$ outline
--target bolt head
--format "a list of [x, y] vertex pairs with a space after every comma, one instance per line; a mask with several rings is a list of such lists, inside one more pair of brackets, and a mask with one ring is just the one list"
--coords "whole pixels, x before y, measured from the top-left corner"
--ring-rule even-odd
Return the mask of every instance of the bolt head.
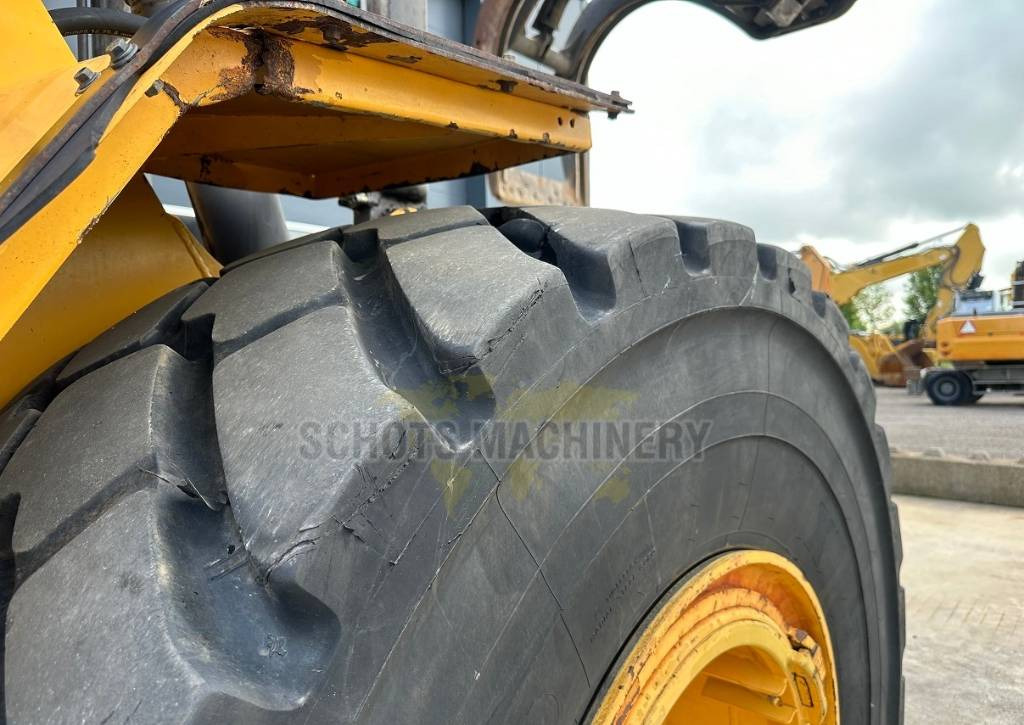
[[138, 52], [138, 46], [126, 39], [122, 38], [118, 38], [111, 42], [106, 49], [106, 53], [110, 55], [111, 59], [111, 66], [116, 69], [121, 67], [129, 62], [134, 55]]
[[78, 84], [78, 93], [82, 92], [89, 86], [99, 77], [99, 73], [87, 67], [84, 67], [77, 70], [73, 77]]

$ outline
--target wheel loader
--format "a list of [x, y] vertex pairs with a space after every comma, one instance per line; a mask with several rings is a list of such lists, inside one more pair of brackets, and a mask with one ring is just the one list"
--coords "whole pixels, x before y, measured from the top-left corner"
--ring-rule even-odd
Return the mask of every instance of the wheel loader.
[[[874, 421], [874, 390], [834, 303], [813, 288], [804, 263], [732, 221], [575, 207], [585, 201], [590, 112], [626, 113], [627, 101], [580, 85], [602, 39], [639, 1], [486, 0], [479, 9], [475, 50], [336, 0], [191, 0], [134, 2], [135, 15], [94, 7], [49, 12], [40, 0], [7, 0], [0, 21], [0, 281], [0, 500], [2, 507], [3, 710], [11, 723], [129, 722], [900, 723], [903, 620], [898, 519], [889, 494], [887, 440]], [[346, 198], [490, 172], [491, 203], [383, 216], [254, 249], [262, 198]], [[834, 20], [853, 0], [703, 0], [699, 3], [760, 40]], [[566, 157], [566, 176], [547, 185], [554, 205], [502, 205], [529, 188], [527, 162]], [[151, 185], [157, 176], [188, 183], [201, 233], [166, 212]], [[114, 38], [78, 59], [62, 34]]]

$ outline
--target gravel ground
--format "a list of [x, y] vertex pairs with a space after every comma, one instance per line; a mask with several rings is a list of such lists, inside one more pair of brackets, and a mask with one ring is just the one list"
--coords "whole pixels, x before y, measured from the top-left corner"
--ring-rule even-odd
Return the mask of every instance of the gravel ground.
[[[1024, 568], [1024, 509], [1009, 508], [897, 495], [902, 524], [905, 557], [901, 573], [907, 599], [907, 640], [904, 662], [907, 725], [960, 725], [964, 723], [1009, 724], [1022, 722], [1024, 711]], [[1019, 406], [1013, 413], [1020, 416], [1024, 411]]]
[[992, 460], [1024, 460], [1024, 397], [1006, 393], [989, 393], [974, 405], [947, 407], [933, 405], [925, 395], [909, 396], [904, 389], [877, 387], [877, 422], [885, 428], [892, 449], [923, 452], [932, 448], [940, 448], [944, 454], [971, 457], [986, 454]]

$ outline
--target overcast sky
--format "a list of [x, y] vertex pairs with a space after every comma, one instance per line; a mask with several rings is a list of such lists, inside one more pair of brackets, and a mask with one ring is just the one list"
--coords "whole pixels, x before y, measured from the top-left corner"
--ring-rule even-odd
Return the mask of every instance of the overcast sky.
[[760, 240], [793, 249], [808, 241], [839, 262], [850, 262], [958, 227], [970, 220], [979, 225], [988, 251], [983, 270], [986, 288], [1006, 288], [1013, 262], [1024, 258], [1024, 45], [1020, 15], [1024, 0], [859, 0], [847, 14], [830, 24], [770, 41], [754, 41], [719, 16], [688, 2], [657, 2], [635, 11], [609, 36], [592, 69], [589, 84], [601, 90], [617, 90], [635, 103], [636, 114], [611, 121], [595, 117], [592, 186], [593, 206], [723, 217], [753, 226]]

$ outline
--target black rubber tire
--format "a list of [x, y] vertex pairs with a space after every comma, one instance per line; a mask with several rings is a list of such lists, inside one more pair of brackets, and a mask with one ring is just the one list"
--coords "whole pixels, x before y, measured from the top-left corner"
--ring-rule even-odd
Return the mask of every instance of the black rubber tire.
[[926, 392], [931, 401], [936, 405], [945, 406], [956, 406], [976, 403], [983, 396], [974, 394], [973, 385], [969, 377], [964, 372], [953, 370], [945, 370], [927, 375], [925, 386]]
[[[5, 708], [12, 722], [94, 721], [313, 722], [572, 722], [584, 718], [624, 644], [661, 596], [702, 561], [725, 551], [752, 547], [780, 552], [801, 567], [822, 601], [835, 647], [843, 723], [895, 723], [901, 721], [903, 624], [898, 520], [889, 496], [886, 436], [874, 423], [874, 391], [836, 306], [811, 290], [808, 269], [786, 251], [755, 243], [749, 228], [727, 222], [563, 208], [477, 210], [456, 208], [400, 216], [299, 239], [229, 266], [220, 280], [176, 290], [119, 324], [40, 380], [0, 416], [0, 459], [7, 576]], [[543, 455], [564, 422], [655, 423], [656, 456], [625, 445], [615, 456]]]

